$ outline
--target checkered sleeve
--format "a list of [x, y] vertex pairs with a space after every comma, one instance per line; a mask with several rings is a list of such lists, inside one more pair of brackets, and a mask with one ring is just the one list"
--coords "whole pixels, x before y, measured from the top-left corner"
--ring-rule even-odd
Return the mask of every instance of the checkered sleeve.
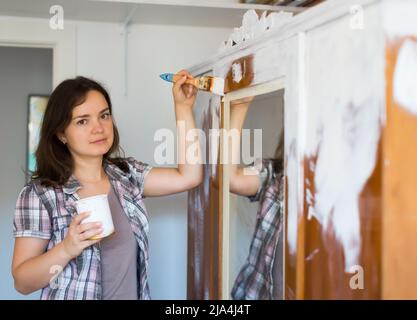
[[52, 231], [51, 220], [47, 211], [40, 198], [37, 194], [33, 185], [27, 184], [22, 190], [17, 199], [14, 217], [13, 233], [14, 237], [34, 237], [50, 240]]
[[131, 173], [135, 183], [139, 188], [141, 195], [142, 193], [143, 196], [145, 179], [148, 174], [151, 170], [152, 168], [151, 166], [147, 164], [137, 160], [132, 157], [130, 157], [126, 159]]

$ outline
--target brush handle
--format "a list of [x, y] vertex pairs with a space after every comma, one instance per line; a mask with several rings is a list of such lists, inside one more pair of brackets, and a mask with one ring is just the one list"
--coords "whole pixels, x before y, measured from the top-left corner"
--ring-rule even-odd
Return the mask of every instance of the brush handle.
[[[166, 81], [170, 82], [174, 82], [174, 83], [181, 79], [183, 76], [183, 75], [168, 73], [166, 73], [159, 76]], [[188, 79], [184, 82], [187, 84], [190, 84], [198, 88], [199, 84], [199, 78], [196, 78], [192, 79]]]
[[[193, 85], [198, 88], [199, 84], [199, 79], [197, 78], [190, 79], [186, 78], [188, 79], [184, 82], [187, 84], [189, 84]], [[184, 76], [182, 75], [175, 74], [173, 77], [173, 81], [174, 83], [181, 79]]]

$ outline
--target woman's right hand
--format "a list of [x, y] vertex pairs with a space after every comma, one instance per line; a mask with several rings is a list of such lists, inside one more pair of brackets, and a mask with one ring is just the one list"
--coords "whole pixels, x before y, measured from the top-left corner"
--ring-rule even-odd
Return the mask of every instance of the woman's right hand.
[[67, 234], [62, 243], [66, 254], [72, 259], [73, 259], [80, 255], [84, 249], [100, 241], [102, 239], [92, 240], [88, 240], [91, 238], [103, 232], [102, 224], [99, 222], [93, 222], [82, 224], [80, 223], [91, 214], [88, 212], [83, 212], [85, 213], [78, 214], [72, 221], [69, 227], [69, 230]]

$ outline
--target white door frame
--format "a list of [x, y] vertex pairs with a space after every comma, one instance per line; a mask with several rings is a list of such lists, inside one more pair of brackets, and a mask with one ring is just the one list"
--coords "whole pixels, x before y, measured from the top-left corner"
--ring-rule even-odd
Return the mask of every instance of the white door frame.
[[45, 48], [53, 48], [53, 76], [52, 80], [54, 89], [64, 79], [75, 77], [76, 73], [76, 25], [65, 22], [63, 30], [54, 30], [49, 27], [49, 20], [45, 19], [10, 17], [0, 17], [0, 46], [28, 47]]
[[[219, 201], [222, 203], [222, 241], [221, 245], [222, 277], [221, 299], [227, 300], [231, 298], [230, 294], [234, 279], [230, 279], [230, 264], [229, 260], [230, 248], [230, 216], [229, 207], [230, 203], [229, 182], [230, 170], [228, 165], [223, 165], [223, 180], [222, 189], [220, 195], [223, 198]], [[285, 88], [285, 78], [283, 77], [268, 82], [233, 91], [225, 95], [223, 99], [223, 106], [224, 110], [223, 115], [223, 126], [226, 131], [230, 131], [230, 103], [231, 101], [247, 97], [257, 96], [268, 93], [277, 91]], [[229, 143], [225, 143], [224, 139], [227, 139], [227, 135], [223, 133], [220, 142], [220, 159], [227, 164], [227, 155], [229, 155]]]

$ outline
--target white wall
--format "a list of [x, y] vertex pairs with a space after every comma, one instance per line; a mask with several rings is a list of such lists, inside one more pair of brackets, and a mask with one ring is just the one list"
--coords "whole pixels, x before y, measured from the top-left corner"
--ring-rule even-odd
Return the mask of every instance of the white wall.
[[[170, 84], [159, 79], [159, 73], [174, 72], [203, 60], [215, 52], [223, 40], [227, 38], [231, 30], [222, 28], [158, 25], [132, 25], [128, 37], [128, 95], [124, 96], [124, 39], [123, 30], [118, 23], [72, 22], [66, 21], [66, 26], [76, 25], [76, 42], [74, 46], [76, 53], [76, 74], [91, 77], [101, 82], [109, 89], [114, 107], [115, 116], [121, 136], [121, 144], [127, 154], [154, 166], [153, 153], [158, 143], [153, 141], [154, 132], [160, 128], [175, 130], [175, 121]], [[146, 199], [150, 221], [150, 285], [152, 297], [156, 299], [186, 299], [187, 227], [186, 193], [177, 195], [155, 199]]]
[[[138, 25], [133, 27], [130, 37], [129, 60], [129, 95], [128, 104], [120, 107], [121, 112], [117, 114], [118, 123], [123, 128], [121, 134], [127, 152], [153, 164], [153, 155], [154, 149], [157, 144], [153, 142], [154, 132], [160, 128], [167, 128], [175, 130], [175, 118], [171, 90], [171, 84], [165, 83], [159, 78], [159, 74], [166, 72], [174, 72], [192, 65], [202, 60], [216, 51], [220, 42], [228, 36], [230, 29], [218, 29], [187, 27], [172, 27], [164, 26]], [[150, 276], [150, 285], [154, 298], [167, 299], [186, 299], [187, 227], [187, 216], [186, 193], [159, 199], [149, 199], [147, 203], [151, 222], [150, 227], [150, 247], [151, 251]]]
[[0, 289], [0, 299], [39, 299], [39, 292], [25, 297], [14, 290], [13, 279], [11, 273], [11, 264], [13, 252], [14, 240], [12, 234], [14, 210], [17, 196], [25, 184], [25, 178], [24, 174], [26, 154], [27, 136], [28, 94], [49, 94], [52, 88], [52, 49], [4, 47], [0, 47], [0, 145], [2, 165], [0, 167]]

